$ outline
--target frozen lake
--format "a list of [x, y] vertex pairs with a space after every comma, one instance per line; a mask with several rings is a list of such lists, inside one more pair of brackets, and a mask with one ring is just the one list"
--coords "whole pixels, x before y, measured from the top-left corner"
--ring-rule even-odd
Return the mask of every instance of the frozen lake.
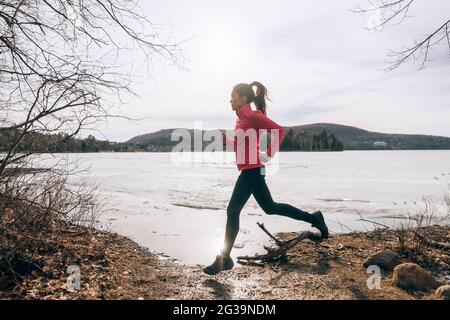
[[[98, 184], [102, 197], [108, 201], [108, 206], [101, 220], [112, 229], [159, 253], [163, 253], [182, 262], [206, 264], [211, 262], [222, 247], [226, 217], [226, 207], [238, 174], [234, 161], [234, 153], [218, 153], [185, 153], [181, 155], [170, 153], [104, 153], [60, 154], [56, 156], [79, 161], [79, 168], [90, 167], [89, 177]], [[355, 151], [333, 152], [281, 152], [267, 171], [266, 180], [275, 201], [287, 203], [309, 212], [320, 209], [324, 214], [332, 234], [366, 229], [372, 226], [359, 221], [358, 211], [366, 218], [390, 225], [397, 223], [410, 213], [420, 211], [423, 206], [422, 196], [430, 196], [439, 204], [448, 188], [447, 184], [450, 179], [450, 150], [421, 151]], [[258, 206], [252, 196], [241, 214], [241, 227], [232, 256], [265, 252], [262, 244], [270, 244], [270, 239], [257, 227], [256, 222], [263, 222], [270, 232], [297, 231], [311, 228], [309, 224], [281, 216], [267, 215]], [[436, 210], [443, 214], [446, 208], [438, 206]], [[76, 184], [78, 180], [73, 178], [72, 183]]]

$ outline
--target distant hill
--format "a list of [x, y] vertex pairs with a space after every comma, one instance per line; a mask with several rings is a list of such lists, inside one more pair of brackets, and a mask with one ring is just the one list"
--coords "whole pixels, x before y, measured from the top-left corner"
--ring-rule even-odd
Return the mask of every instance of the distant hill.
[[[380, 149], [391, 150], [415, 150], [450, 149], [450, 137], [428, 135], [410, 134], [397, 134], [374, 132], [351, 126], [329, 123], [315, 123], [295, 126], [285, 127], [285, 136], [300, 137], [302, 133], [320, 136], [323, 131], [330, 135], [334, 135], [343, 145], [343, 150], [376, 150]], [[154, 132], [133, 137], [126, 142], [127, 143], [150, 147], [147, 149], [166, 149], [178, 142], [170, 142], [171, 133], [175, 129], [165, 129]], [[295, 150], [299, 148], [289, 148], [284, 142], [280, 150]]]
[[317, 133], [323, 130], [334, 133], [344, 144], [344, 149], [349, 150], [383, 149], [396, 150], [437, 149], [450, 149], [450, 137], [415, 134], [397, 134], [374, 132], [351, 126], [329, 123], [317, 123], [313, 124], [309, 124], [290, 127], [293, 129], [313, 133]]

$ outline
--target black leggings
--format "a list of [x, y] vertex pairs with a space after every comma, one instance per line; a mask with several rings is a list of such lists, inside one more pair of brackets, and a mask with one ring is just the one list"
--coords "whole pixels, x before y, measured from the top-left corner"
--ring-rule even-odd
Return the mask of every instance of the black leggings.
[[225, 236], [224, 247], [221, 254], [229, 255], [239, 230], [239, 217], [241, 211], [252, 193], [259, 205], [266, 214], [271, 214], [280, 215], [307, 222], [313, 224], [313, 216], [307, 212], [303, 211], [288, 204], [274, 202], [266, 183], [265, 178], [265, 167], [259, 167], [250, 169], [242, 170], [237, 180], [230, 200], [227, 209], [227, 218]]

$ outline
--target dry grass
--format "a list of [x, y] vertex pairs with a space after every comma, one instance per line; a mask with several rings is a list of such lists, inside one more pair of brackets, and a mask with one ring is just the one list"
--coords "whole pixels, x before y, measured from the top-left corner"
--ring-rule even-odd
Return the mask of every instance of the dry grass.
[[100, 211], [99, 203], [96, 198], [94, 189], [83, 183], [77, 188], [69, 188], [67, 181], [69, 175], [51, 171], [33, 173], [5, 175], [1, 176], [0, 191], [0, 276], [2, 280], [0, 284], [3, 289], [13, 288], [20, 290], [23, 278], [33, 272], [41, 270], [43, 266], [42, 255], [53, 254], [65, 254], [70, 248], [61, 247], [59, 238], [64, 239], [71, 235], [66, 233], [70, 225], [77, 225], [94, 226]]

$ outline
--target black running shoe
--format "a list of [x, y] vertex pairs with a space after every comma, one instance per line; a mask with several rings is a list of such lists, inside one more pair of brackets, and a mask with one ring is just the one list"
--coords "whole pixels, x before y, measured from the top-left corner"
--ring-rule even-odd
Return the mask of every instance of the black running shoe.
[[213, 275], [214, 275], [224, 270], [229, 270], [233, 268], [234, 264], [233, 259], [229, 256], [225, 257], [220, 254], [218, 255], [217, 255], [215, 260], [214, 263], [209, 266], [205, 267], [203, 270], [206, 274]]
[[324, 239], [328, 239], [329, 235], [327, 226], [325, 223], [325, 221], [322, 213], [319, 209], [319, 211], [317, 211], [312, 214], [314, 217], [315, 223], [312, 224], [312, 226], [318, 229], [321, 233], [321, 237]]

